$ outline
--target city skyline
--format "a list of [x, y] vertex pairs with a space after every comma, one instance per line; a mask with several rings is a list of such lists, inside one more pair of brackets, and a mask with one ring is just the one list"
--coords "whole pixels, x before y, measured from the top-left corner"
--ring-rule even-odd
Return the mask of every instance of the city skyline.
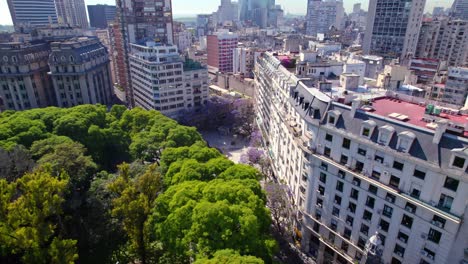
[[[199, 2], [183, 0], [173, 0], [173, 8], [174, 16], [192, 16], [198, 14], [215, 12], [221, 0], [203, 0], [203, 5]], [[282, 6], [286, 13], [304, 15], [306, 12], [307, 0], [277, 0], [276, 3]], [[0, 11], [0, 25], [12, 25], [11, 17], [8, 8], [1, 8]], [[432, 0], [428, 0], [426, 4], [426, 12], [431, 11], [436, 6], [442, 6], [447, 8], [452, 5], [453, 1], [448, 1], [445, 3], [440, 3], [440, 1]], [[352, 10], [352, 6], [356, 3], [362, 3], [364, 9], [366, 10], [368, 5], [368, 1], [350, 0], [344, 2], [345, 9], [348, 13]], [[115, 5], [115, 0], [85, 0], [85, 5], [102, 4]], [[7, 0], [0, 0], [1, 6], [8, 7]]]

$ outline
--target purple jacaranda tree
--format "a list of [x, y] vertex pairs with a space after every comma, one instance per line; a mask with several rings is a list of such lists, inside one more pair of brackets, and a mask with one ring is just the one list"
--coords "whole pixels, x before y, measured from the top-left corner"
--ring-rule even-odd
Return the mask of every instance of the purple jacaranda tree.
[[267, 195], [267, 206], [270, 210], [275, 228], [276, 228], [279, 234], [283, 235], [287, 232], [291, 230], [292, 225], [290, 219], [291, 219], [292, 209], [286, 193], [285, 186], [279, 184], [274, 182], [266, 182], [264, 188]]

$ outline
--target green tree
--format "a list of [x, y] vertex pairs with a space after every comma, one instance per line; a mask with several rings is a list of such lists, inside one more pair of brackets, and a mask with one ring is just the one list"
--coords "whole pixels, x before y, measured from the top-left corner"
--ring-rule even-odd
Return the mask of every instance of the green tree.
[[220, 250], [215, 253], [214, 253], [213, 257], [209, 259], [207, 258], [201, 258], [194, 262], [194, 264], [262, 264], [265, 262], [261, 259], [257, 258], [253, 256], [242, 256], [238, 253], [233, 250], [229, 249], [223, 249], [225, 250]]
[[78, 256], [76, 252], [76, 240], [62, 239], [58, 234], [56, 222], [60, 222], [62, 212], [61, 206], [64, 201], [63, 195], [67, 185], [67, 181], [64, 175], [60, 175], [60, 177], [52, 177], [49, 172], [43, 170], [39, 170], [32, 173], [25, 174], [23, 177], [11, 183], [7, 183], [6, 180], [0, 180], [0, 217], [0, 248], [4, 258], [6, 259], [10, 256], [20, 256], [22, 263], [72, 263], [76, 260]]
[[117, 180], [109, 185], [110, 190], [118, 196], [112, 202], [113, 206], [111, 212], [112, 216], [116, 217], [122, 221], [123, 228], [129, 239], [128, 251], [132, 254], [143, 264], [149, 263], [153, 251], [149, 234], [148, 217], [154, 204], [155, 199], [161, 190], [162, 184], [161, 177], [156, 165], [151, 165], [144, 174], [133, 179], [130, 178], [129, 164], [123, 164], [119, 166], [120, 171], [120, 175]]
[[228, 180], [231, 179], [253, 179], [260, 180], [262, 176], [258, 170], [250, 166], [242, 164], [237, 164], [235, 165], [230, 167], [225, 171], [219, 175], [219, 178]]

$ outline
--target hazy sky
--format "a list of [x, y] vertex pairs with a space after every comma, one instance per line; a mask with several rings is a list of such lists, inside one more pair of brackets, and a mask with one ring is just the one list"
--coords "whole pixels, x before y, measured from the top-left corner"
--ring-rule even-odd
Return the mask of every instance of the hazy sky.
[[[216, 10], [221, 0], [172, 0], [173, 4], [173, 13], [176, 15], [190, 15], [202, 13], [210, 13]], [[289, 13], [300, 14], [305, 14], [306, 10], [307, 0], [276, 0], [276, 3], [282, 5], [284, 10]], [[0, 0], [0, 24], [12, 24], [11, 19], [6, 0]], [[434, 6], [442, 6], [447, 7], [451, 6], [453, 0], [427, 0], [426, 10], [431, 12]], [[343, 0], [347, 11], [352, 9], [353, 4], [361, 2], [365, 10], [367, 8], [368, 0]], [[86, 4], [115, 4], [115, 0], [85, 0]]]

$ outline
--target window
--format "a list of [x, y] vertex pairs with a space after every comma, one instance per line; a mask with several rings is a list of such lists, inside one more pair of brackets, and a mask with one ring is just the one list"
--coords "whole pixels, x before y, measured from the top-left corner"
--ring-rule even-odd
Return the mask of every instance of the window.
[[369, 185], [368, 191], [373, 194], [377, 194], [378, 189], [377, 187], [373, 185]]
[[417, 207], [415, 205], [408, 202], [407, 202], [405, 206], [405, 210], [409, 212], [414, 214], [416, 210]]
[[328, 169], [328, 164], [327, 164], [323, 162], [322, 161], [320, 168], [323, 170], [327, 171]]
[[415, 170], [413, 174], [413, 176], [422, 180], [424, 180], [426, 175], [426, 173], [416, 169]]
[[330, 157], [331, 155], [331, 149], [329, 147], [325, 147], [324, 150], [324, 154], [326, 157]]
[[354, 213], [355, 213], [356, 209], [356, 204], [355, 204], [351, 202], [349, 202], [348, 209], [349, 212]]
[[393, 174], [390, 178], [389, 184], [390, 186], [398, 189], [399, 187], [400, 182], [400, 178], [399, 178], [395, 176]]
[[391, 264], [401, 264], [401, 261], [397, 260], [399, 259], [393, 258], [392, 259], [390, 263]]
[[362, 133], [363, 136], [368, 137], [369, 137], [370, 133], [370, 129], [368, 128], [363, 128]]
[[384, 157], [377, 155], [375, 155], [374, 160], [380, 163], [383, 163], [384, 161]]
[[365, 220], [369, 220], [369, 222], [372, 218], [372, 213], [366, 210], [365, 210], [363, 214], [363, 219]]
[[369, 196], [367, 196], [366, 205], [367, 206], [371, 208], [374, 208], [375, 203], [375, 199]]
[[413, 222], [413, 218], [410, 217], [404, 214], [401, 222], [402, 225], [410, 229], [411, 229]]
[[320, 185], [318, 188], [318, 190], [320, 194], [320, 195], [324, 195], [325, 191], [325, 188], [324, 187]]
[[444, 184], [444, 188], [446, 188], [455, 192], [456, 192], [459, 184], [459, 181], [450, 177], [447, 177]]
[[316, 205], [321, 208], [322, 208], [323, 204], [323, 200], [319, 198], [317, 198], [317, 200]]
[[344, 155], [341, 155], [340, 160], [340, 164], [344, 164], [343, 165], [347, 164], [348, 160], [348, 156]]
[[342, 198], [340, 196], [336, 195], [335, 196], [334, 200], [335, 204], [340, 205], [341, 205]]
[[325, 173], [321, 172], [320, 175], [319, 179], [322, 183], [326, 183], [326, 178], [327, 178]]
[[341, 178], [345, 178], [346, 174], [344, 171], [340, 170], [338, 170], [338, 174], [340, 177]]
[[359, 191], [353, 188], [354, 189], [351, 189], [350, 197], [356, 200], [358, 200], [359, 192]]
[[379, 225], [379, 229], [384, 230], [382, 231], [388, 232], [389, 227], [389, 223], [386, 221], [382, 219], [381, 218]]
[[392, 217], [393, 209], [392, 207], [385, 205], [384, 204], [384, 208], [382, 214], [387, 217], [390, 218]]
[[398, 239], [399, 240], [404, 243], [407, 243], [409, 238], [409, 236], [401, 232], [399, 232], [397, 237]]
[[366, 235], [367, 237], [369, 230], [369, 226], [365, 225], [366, 224], [361, 224], [360, 232]]
[[338, 208], [334, 207], [333, 206], [332, 215], [333, 215], [337, 217], [339, 217], [340, 210]]
[[377, 171], [373, 170], [371, 176], [373, 178], [377, 180], [380, 180], [381, 173]]
[[325, 139], [327, 141], [332, 142], [333, 138], [334, 137], [330, 134], [326, 134]]
[[439, 243], [442, 235], [442, 233], [434, 229], [430, 228], [428, 235], [428, 240], [429, 240], [437, 244]]
[[463, 169], [464, 167], [465, 159], [458, 156], [455, 156], [452, 164], [453, 166], [459, 168]]
[[350, 139], [344, 138], [343, 140], [342, 147], [346, 149], [350, 149], [350, 145], [351, 143]]
[[388, 193], [387, 194], [385, 200], [391, 203], [394, 203], [396, 199], [396, 196], [392, 194]]
[[333, 116], [329, 116], [328, 123], [333, 124], [335, 124], [335, 117]]
[[413, 197], [418, 198], [420, 197], [421, 191], [419, 189], [415, 188], [413, 188], [410, 195]]
[[358, 186], [360, 186], [361, 182], [361, 180], [359, 178], [355, 177], [354, 176], [352, 183], [353, 181], [353, 185]]
[[356, 161], [355, 168], [356, 171], [361, 172], [362, 172], [364, 167], [364, 163], [360, 162], [361, 161]]
[[366, 243], [366, 239], [362, 237], [359, 237], [358, 244], [357, 244], [360, 249], [363, 250], [364, 250], [365, 245]]
[[432, 223], [438, 227], [440, 228], [444, 228], [446, 221], [445, 219], [436, 215], [434, 215], [433, 218]]
[[453, 197], [443, 194], [441, 194], [438, 205], [442, 210], [450, 211], [451, 209], [452, 204], [454, 199], [453, 198]]
[[354, 218], [352, 216], [348, 215], [346, 219], [346, 223], [350, 226], [352, 227], [353, 226]]
[[393, 166], [393, 168], [401, 171], [403, 170], [404, 164], [397, 161], [394, 161]]
[[338, 224], [336, 219], [332, 218], [331, 221], [330, 228], [335, 231], [336, 231], [337, 227], [337, 223]]
[[365, 156], [367, 152], [365, 149], [359, 148], [358, 149], [357, 153], [360, 155]]
[[337, 181], [336, 188], [337, 191], [342, 192], [343, 192], [343, 186], [344, 186], [343, 182], [339, 181]]
[[345, 229], [343, 235], [344, 238], [349, 239], [351, 238], [351, 235], [352, 231], [350, 229], [346, 228]]
[[341, 248], [346, 254], [347, 252], [349, 247], [348, 243], [347, 243], [344, 241], [342, 241]]
[[405, 248], [404, 248], [401, 246], [397, 244], [396, 245], [394, 249], [394, 254], [395, 252], [398, 256], [402, 257], [404, 256]]

